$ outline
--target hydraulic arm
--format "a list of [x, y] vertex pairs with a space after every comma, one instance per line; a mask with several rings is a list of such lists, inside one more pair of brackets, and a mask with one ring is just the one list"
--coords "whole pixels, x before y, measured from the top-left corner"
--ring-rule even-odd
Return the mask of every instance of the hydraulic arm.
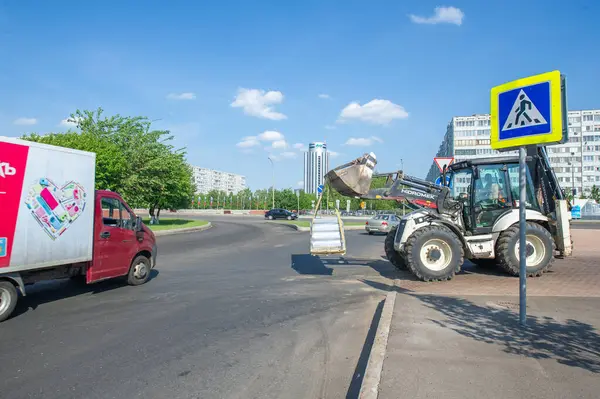
[[[401, 171], [386, 173], [372, 173], [377, 162], [373, 153], [362, 156], [329, 172], [326, 177], [334, 189], [344, 195], [365, 199], [391, 200], [404, 201], [416, 206], [437, 209], [439, 213], [453, 214], [460, 209], [460, 204], [449, 198], [449, 187], [440, 186], [426, 180], [406, 175]], [[373, 177], [386, 177], [386, 184], [381, 188], [370, 189], [371, 183]]]

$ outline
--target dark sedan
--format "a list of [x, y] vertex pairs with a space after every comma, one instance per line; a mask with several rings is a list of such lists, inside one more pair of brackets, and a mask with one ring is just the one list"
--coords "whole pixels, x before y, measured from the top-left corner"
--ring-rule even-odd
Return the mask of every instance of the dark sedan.
[[285, 209], [276, 208], [270, 210], [265, 213], [265, 218], [270, 220], [279, 219], [295, 220], [299, 217], [296, 213], [289, 211]]

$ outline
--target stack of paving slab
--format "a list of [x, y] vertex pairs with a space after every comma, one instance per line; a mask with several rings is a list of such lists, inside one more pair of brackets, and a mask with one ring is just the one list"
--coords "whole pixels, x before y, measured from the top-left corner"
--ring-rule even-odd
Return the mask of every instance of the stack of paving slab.
[[310, 251], [312, 255], [344, 254], [346, 249], [345, 246], [345, 239], [343, 236], [343, 225], [340, 218], [334, 217], [314, 218], [311, 225], [310, 244]]

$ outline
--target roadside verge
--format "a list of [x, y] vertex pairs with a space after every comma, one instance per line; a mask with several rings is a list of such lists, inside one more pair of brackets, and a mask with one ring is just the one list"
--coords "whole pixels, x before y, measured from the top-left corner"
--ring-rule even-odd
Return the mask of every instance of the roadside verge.
[[187, 228], [173, 229], [153, 231], [156, 237], [171, 235], [187, 233], [197, 232], [206, 230], [212, 227], [212, 223], [211, 222], [207, 222], [207, 223], [201, 226]]

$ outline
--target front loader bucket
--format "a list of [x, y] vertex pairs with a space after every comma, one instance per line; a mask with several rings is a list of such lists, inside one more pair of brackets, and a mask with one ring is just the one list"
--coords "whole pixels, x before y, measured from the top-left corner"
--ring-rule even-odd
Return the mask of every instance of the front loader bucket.
[[345, 196], [354, 197], [360, 197], [366, 195], [369, 191], [372, 179], [373, 171], [377, 162], [375, 154], [371, 152], [370, 154], [366, 154], [359, 158], [349, 163], [340, 166], [328, 172], [325, 177], [331, 186], [339, 193]]

